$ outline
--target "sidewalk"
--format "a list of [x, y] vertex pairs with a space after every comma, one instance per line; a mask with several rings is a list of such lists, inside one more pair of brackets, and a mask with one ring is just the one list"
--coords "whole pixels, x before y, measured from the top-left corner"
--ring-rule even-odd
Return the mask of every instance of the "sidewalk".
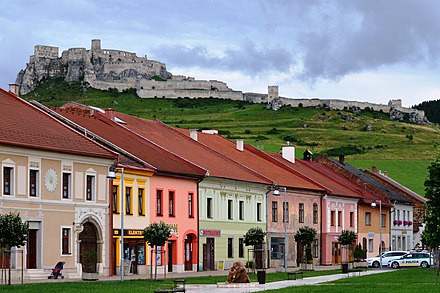
[[[215, 285], [186, 285], [186, 293], [198, 293], [202, 292], [219, 293], [224, 293], [255, 292], [269, 290], [278, 289], [295, 286], [310, 285], [316, 285], [316, 284], [328, 282], [350, 277], [347, 274], [336, 274], [334, 275], [320, 276], [307, 278], [296, 280], [288, 280], [282, 281], [263, 284], [253, 283], [249, 287], [233, 288], [230, 287], [226, 288], [220, 288]], [[361, 276], [379, 273], [391, 272], [391, 270], [369, 270], [371, 271], [361, 272]], [[355, 276], [350, 275], [351, 278]]]

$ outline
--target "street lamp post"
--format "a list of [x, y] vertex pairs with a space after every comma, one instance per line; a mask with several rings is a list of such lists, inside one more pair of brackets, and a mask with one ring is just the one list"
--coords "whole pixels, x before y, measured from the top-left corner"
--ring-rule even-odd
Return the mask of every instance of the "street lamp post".
[[121, 172], [121, 189], [120, 208], [121, 230], [120, 237], [120, 277], [122, 282], [124, 279], [124, 211], [124, 168], [117, 168], [113, 166], [111, 166], [107, 176], [107, 178], [111, 179], [115, 179], [116, 178], [116, 174], [115, 170], [120, 170]]
[[[284, 249], [284, 271], [287, 272], [287, 254], [288, 250], [287, 227], [287, 217], [288, 217], [287, 213], [286, 194], [286, 187], [282, 187], [284, 190], [283, 209], [283, 218], [284, 238], [284, 244], [285, 242]], [[276, 196], [279, 196], [280, 194], [279, 188], [277, 185], [274, 188], [274, 192], [272, 193]]]
[[[379, 210], [380, 216], [379, 214], [380, 222], [380, 244], [379, 248], [380, 256], [380, 268], [382, 268], [382, 221], [381, 204], [381, 200], [378, 200], [379, 204]], [[376, 200], [374, 200], [371, 204], [371, 205], [374, 209], [376, 206]]]

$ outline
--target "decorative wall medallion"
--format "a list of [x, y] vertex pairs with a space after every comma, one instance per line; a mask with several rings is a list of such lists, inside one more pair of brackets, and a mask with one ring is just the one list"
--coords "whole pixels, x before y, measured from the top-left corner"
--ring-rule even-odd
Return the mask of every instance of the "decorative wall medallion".
[[53, 192], [57, 186], [58, 180], [56, 172], [54, 169], [50, 168], [51, 169], [48, 169], [45, 175], [44, 181], [46, 189], [50, 192]]

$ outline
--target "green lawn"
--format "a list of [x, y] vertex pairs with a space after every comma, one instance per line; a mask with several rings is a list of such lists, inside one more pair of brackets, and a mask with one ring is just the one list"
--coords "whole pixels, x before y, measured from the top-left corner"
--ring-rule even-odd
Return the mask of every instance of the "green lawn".
[[[298, 286], [277, 290], [265, 291], [268, 292], [375, 292], [397, 292], [401, 293], [424, 292], [436, 292], [440, 291], [440, 287], [436, 284], [435, 271], [428, 269], [400, 269], [392, 272], [367, 276], [347, 278], [319, 285], [305, 286]], [[142, 292], [152, 292], [159, 289], [168, 289], [172, 287], [173, 279], [168, 279], [163, 281], [143, 280], [128, 280], [123, 282], [117, 281], [81, 282], [58, 282], [54, 279], [53, 282], [32, 284], [6, 286], [8, 285], [0, 285], [0, 292], [27, 292], [31, 293], [38, 292], [51, 292], [56, 293], [63, 292], [104, 292], [108, 293], [117, 292], [127, 292], [131, 293]], [[188, 284], [214, 284], [225, 281], [226, 276], [204, 277], [186, 278]], [[285, 280], [287, 276], [283, 273], [272, 273], [267, 275], [266, 281], [269, 282]], [[304, 272], [304, 278], [328, 274], [340, 273], [340, 269], [339, 270], [326, 271]], [[255, 275], [251, 274], [251, 281], [257, 281]]]

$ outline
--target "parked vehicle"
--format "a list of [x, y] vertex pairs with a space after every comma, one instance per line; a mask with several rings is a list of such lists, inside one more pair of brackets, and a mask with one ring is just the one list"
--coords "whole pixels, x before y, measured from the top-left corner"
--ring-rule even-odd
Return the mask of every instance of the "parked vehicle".
[[[406, 251], [389, 251], [382, 254], [382, 266], [388, 266], [389, 262], [392, 260], [397, 259], [409, 253]], [[369, 267], [379, 268], [380, 266], [380, 256], [376, 256], [378, 257], [367, 258], [367, 262]]]
[[389, 262], [388, 266], [389, 266], [394, 269], [396, 269], [400, 267], [418, 267], [427, 268], [432, 265], [433, 261], [433, 256], [428, 253], [414, 252], [416, 253], [409, 253], [403, 256], [398, 259], [395, 259]]

